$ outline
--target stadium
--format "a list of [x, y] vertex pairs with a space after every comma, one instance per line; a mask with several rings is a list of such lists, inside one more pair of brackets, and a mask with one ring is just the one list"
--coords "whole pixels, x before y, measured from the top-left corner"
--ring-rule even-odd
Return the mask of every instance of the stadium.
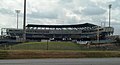
[[[26, 27], [26, 41], [35, 41], [39, 42], [43, 40], [56, 41], [97, 41], [106, 40], [110, 40], [109, 37], [109, 36], [113, 35], [114, 31], [114, 28], [112, 27], [104, 27], [88, 23], [85, 23], [83, 24], [66, 25], [42, 25], [28, 24]], [[1, 32], [2, 37], [6, 37], [6, 39], [18, 41], [22, 41], [23, 37], [23, 29], [17, 29], [7, 28], [3, 28], [2, 27]]]

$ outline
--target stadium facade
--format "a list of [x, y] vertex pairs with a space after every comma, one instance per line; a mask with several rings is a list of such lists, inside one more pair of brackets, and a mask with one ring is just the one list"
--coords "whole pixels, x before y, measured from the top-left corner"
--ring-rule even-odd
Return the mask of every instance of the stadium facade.
[[[39, 41], [44, 40], [59, 41], [71, 41], [75, 40], [80, 41], [91, 41], [102, 40], [106, 40], [110, 39], [108, 38], [111, 34], [112, 36], [114, 32], [114, 28], [112, 27], [103, 27], [96, 25], [88, 23], [83, 23], [85, 24], [68, 25], [40, 25], [28, 24], [26, 27], [26, 40], [29, 41]], [[22, 40], [23, 36], [23, 30], [21, 29], [4, 28], [3, 28], [1, 30], [1, 34], [2, 36], [8, 38], [6, 39], [15, 40]]]

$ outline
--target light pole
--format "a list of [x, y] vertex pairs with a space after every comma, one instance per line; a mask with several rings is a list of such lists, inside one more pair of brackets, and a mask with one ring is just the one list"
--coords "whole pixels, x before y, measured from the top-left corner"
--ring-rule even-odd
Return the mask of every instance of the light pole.
[[112, 4], [109, 4], [109, 28], [111, 24], [111, 10]]
[[26, 42], [26, 0], [24, 0], [24, 13], [23, 26], [23, 41]]
[[18, 26], [19, 16], [20, 10], [15, 10], [15, 11], [17, 14], [17, 28], [18, 30]]

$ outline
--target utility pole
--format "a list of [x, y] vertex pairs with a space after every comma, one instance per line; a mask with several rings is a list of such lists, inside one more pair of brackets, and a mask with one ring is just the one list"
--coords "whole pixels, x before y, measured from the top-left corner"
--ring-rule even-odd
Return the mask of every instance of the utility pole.
[[20, 10], [15, 10], [15, 11], [17, 14], [17, 28], [18, 30], [18, 26], [19, 16]]
[[112, 4], [110, 4], [109, 7], [109, 28], [111, 24], [111, 10]]
[[23, 27], [23, 41], [26, 42], [26, 0], [24, 0], [24, 14]]

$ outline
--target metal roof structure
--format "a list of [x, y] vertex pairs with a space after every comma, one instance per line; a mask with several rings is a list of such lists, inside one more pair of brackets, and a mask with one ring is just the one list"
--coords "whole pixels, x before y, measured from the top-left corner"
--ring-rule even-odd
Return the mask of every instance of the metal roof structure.
[[87, 23], [83, 23], [85, 24], [81, 24], [71, 25], [39, 25], [33, 24], [29, 24], [25, 27], [40, 27], [53, 28], [67, 28], [72, 27], [70, 28], [75, 28], [82, 27], [80, 28], [85, 27], [93, 27], [98, 26], [93, 24]]

